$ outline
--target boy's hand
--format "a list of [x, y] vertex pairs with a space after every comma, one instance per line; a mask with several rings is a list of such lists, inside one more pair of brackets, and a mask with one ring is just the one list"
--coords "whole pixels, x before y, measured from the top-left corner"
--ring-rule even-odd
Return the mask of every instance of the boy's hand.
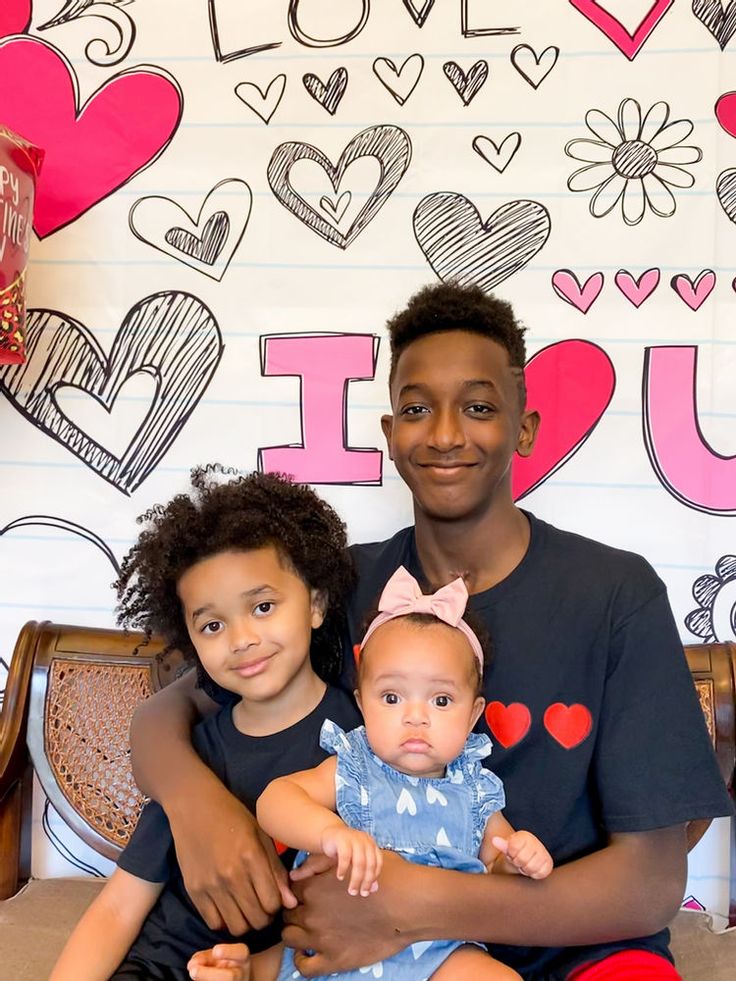
[[263, 833], [246, 807], [217, 782], [212, 793], [201, 805], [192, 797], [185, 815], [169, 814], [178, 859], [187, 891], [208, 926], [212, 929], [226, 928], [233, 935], [241, 935], [249, 929], [263, 929], [283, 906], [290, 908], [297, 903], [288, 885], [288, 877], [270, 838]]
[[378, 888], [377, 879], [382, 867], [383, 859], [381, 850], [371, 836], [364, 832], [355, 830], [341, 824], [336, 826], [330, 826], [322, 833], [320, 842], [323, 853], [329, 857], [337, 860], [336, 873], [338, 880], [342, 881], [350, 869], [348, 893], [354, 895], [368, 896]]
[[543, 879], [549, 875], [553, 867], [553, 861], [548, 851], [538, 838], [529, 832], [525, 831], [515, 831], [507, 839], [496, 835], [492, 839], [492, 844], [504, 857], [506, 863], [514, 870], [533, 879]]
[[251, 977], [251, 966], [249, 950], [245, 944], [237, 943], [235, 944], [220, 944], [211, 949], [195, 953], [186, 966], [190, 977], [194, 981], [248, 981]]

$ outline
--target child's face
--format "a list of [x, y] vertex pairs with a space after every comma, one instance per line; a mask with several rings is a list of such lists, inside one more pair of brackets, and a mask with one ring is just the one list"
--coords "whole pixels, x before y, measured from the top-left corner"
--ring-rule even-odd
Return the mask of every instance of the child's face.
[[484, 708], [484, 699], [476, 696], [473, 655], [467, 640], [460, 631], [441, 623], [420, 625], [398, 618], [384, 624], [372, 635], [362, 653], [360, 688], [356, 694], [364, 718], [368, 740], [374, 753], [385, 762], [406, 774], [427, 777], [444, 776], [446, 765], [460, 754], [468, 735]]
[[217, 684], [252, 702], [274, 702], [300, 680], [314, 679], [309, 656], [311, 630], [321, 625], [323, 614], [318, 596], [306, 586], [298, 576], [282, 564], [275, 549], [270, 547], [242, 552], [224, 552], [205, 558], [189, 568], [180, 578], [177, 587], [189, 636], [206, 671]]

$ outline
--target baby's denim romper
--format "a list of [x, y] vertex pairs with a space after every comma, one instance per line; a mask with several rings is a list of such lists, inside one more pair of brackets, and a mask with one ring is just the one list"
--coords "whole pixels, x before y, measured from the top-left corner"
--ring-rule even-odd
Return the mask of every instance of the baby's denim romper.
[[[323, 748], [337, 755], [336, 786], [337, 812], [348, 826], [368, 832], [381, 847], [398, 852], [407, 860], [420, 864], [469, 872], [486, 872], [485, 867], [477, 857], [486, 824], [490, 816], [505, 805], [503, 785], [497, 776], [482, 767], [480, 761], [491, 753], [491, 741], [487, 736], [471, 733], [461, 754], [449, 765], [443, 778], [421, 778], [400, 773], [376, 757], [368, 745], [364, 726], [347, 733], [328, 720], [323, 723], [320, 741]], [[349, 972], [329, 976], [352, 981], [368, 981], [372, 978], [381, 978], [385, 981], [423, 981], [432, 975], [453, 950], [462, 945], [462, 941], [448, 940], [415, 943], [387, 960]], [[303, 978], [294, 963], [292, 950], [286, 948], [278, 981]], [[295, 864], [300, 864], [306, 856], [300, 852]], [[356, 896], [354, 902], [369, 901]]]

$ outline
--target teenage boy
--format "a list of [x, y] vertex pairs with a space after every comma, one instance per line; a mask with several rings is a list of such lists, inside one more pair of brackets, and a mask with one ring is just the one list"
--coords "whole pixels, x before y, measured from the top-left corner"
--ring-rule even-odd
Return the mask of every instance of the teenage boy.
[[[441, 283], [421, 290], [389, 324], [391, 414], [381, 420], [390, 455], [414, 498], [415, 524], [385, 542], [352, 547], [359, 580], [349, 613], [351, 640], [360, 638], [364, 617], [399, 564], [427, 585], [438, 586], [462, 574], [472, 595], [470, 607], [484, 622], [494, 642], [493, 664], [487, 673], [485, 725], [495, 742], [491, 766], [507, 785], [509, 822], [535, 832], [553, 855], [556, 870], [542, 882], [518, 876], [476, 876], [413, 865], [386, 853], [378, 892], [366, 899], [349, 898], [321, 858], [311, 858], [293, 885], [301, 904], [285, 913], [284, 941], [298, 950], [296, 965], [307, 978], [374, 963], [408, 944], [447, 937], [487, 942], [494, 955], [529, 979], [675, 979], [666, 927], [681, 903], [686, 877], [686, 821], [730, 814], [731, 805], [718, 770], [662, 582], [642, 558], [557, 529], [514, 506], [511, 493], [511, 460], [532, 453], [540, 416], [526, 408], [524, 332], [509, 305], [474, 288]], [[232, 932], [262, 925], [280, 904], [276, 879], [281, 873], [253, 820], [208, 771], [189, 746], [189, 726], [207, 702], [186, 678], [139, 708], [132, 735], [137, 780], [168, 812], [185, 880], [195, 903], [211, 926], [224, 921]]]

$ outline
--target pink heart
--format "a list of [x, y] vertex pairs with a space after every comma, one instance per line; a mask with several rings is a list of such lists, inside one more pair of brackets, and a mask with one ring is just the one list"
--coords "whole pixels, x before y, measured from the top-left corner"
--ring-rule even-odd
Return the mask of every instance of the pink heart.
[[175, 80], [158, 69], [146, 67], [119, 73], [100, 87], [79, 110], [77, 102], [78, 82], [71, 66], [60, 52], [34, 37], [0, 41], [0, 121], [47, 152], [37, 189], [34, 228], [41, 239], [78, 218], [153, 161], [171, 139], [181, 119], [181, 94]]
[[536, 353], [525, 366], [529, 409], [540, 411], [541, 423], [532, 456], [514, 458], [512, 477], [512, 492], [515, 500], [520, 499], [540, 484], [572, 457], [596, 426], [610, 402], [615, 386], [615, 372], [608, 355], [597, 345], [586, 340], [573, 339], [557, 342]]
[[716, 102], [714, 109], [717, 120], [725, 132], [732, 137], [736, 137], [736, 92], [732, 91], [721, 95]]
[[698, 309], [711, 293], [716, 283], [716, 275], [711, 269], [701, 271], [694, 282], [685, 274], [678, 274], [672, 278], [671, 285], [680, 298], [694, 311]]
[[563, 269], [556, 271], [552, 277], [552, 285], [556, 293], [566, 302], [575, 307], [585, 315], [600, 294], [604, 282], [604, 278], [601, 272], [594, 273], [587, 279], [582, 287], [577, 277], [571, 270]]
[[636, 280], [628, 270], [619, 270], [615, 276], [615, 283], [623, 295], [637, 308], [649, 297], [659, 284], [661, 271], [657, 268], [651, 268], [642, 273]]
[[633, 60], [649, 36], [672, 5], [675, 0], [655, 0], [632, 35], [619, 20], [595, 0], [568, 0], [576, 9], [608, 37], [629, 60]]
[[31, 0], [4, 0], [0, 8], [0, 38], [8, 35], [24, 33], [29, 26], [31, 18], [32, 8]]

